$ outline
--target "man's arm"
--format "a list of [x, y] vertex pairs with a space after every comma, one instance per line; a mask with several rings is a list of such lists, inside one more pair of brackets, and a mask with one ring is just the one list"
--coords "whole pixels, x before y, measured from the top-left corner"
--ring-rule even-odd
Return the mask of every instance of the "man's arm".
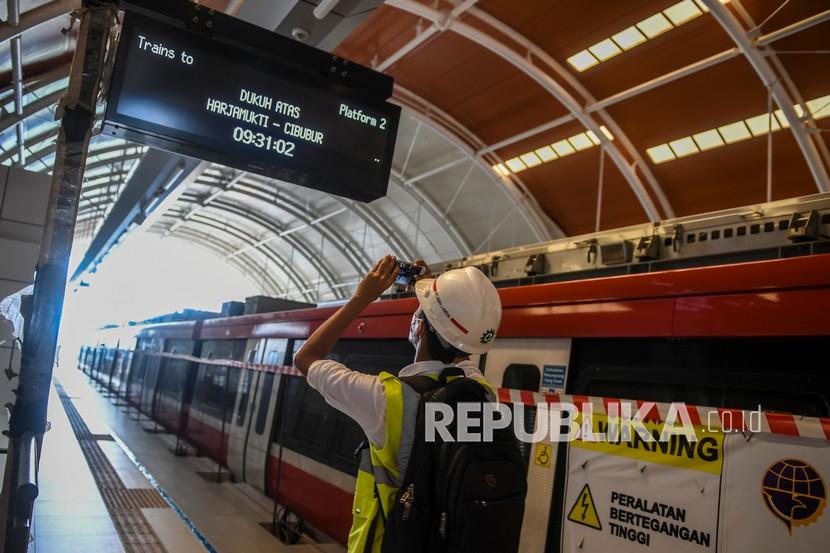
[[293, 364], [306, 376], [312, 363], [327, 357], [348, 325], [355, 320], [362, 311], [392, 285], [399, 272], [397, 261], [393, 256], [386, 256], [377, 263], [371, 272], [365, 276], [359, 285], [353, 297], [315, 331], [295, 355]]

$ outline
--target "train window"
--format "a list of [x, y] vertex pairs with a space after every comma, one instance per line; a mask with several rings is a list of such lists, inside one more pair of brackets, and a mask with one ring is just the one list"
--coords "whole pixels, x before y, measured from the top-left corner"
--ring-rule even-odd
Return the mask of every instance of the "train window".
[[194, 406], [203, 412], [216, 418], [221, 419], [225, 414], [225, 420], [229, 421], [233, 412], [234, 394], [238, 385], [240, 369], [224, 366], [201, 364], [198, 370], [196, 393], [194, 400]]
[[732, 237], [734, 233], [733, 229], [729, 228], [728, 228], [724, 230], [723, 233], [724, 238], [730, 238]]
[[[357, 466], [352, 454], [364, 438], [362, 430], [352, 419], [328, 405], [320, 394], [307, 385], [305, 379], [294, 377], [286, 377], [286, 402], [282, 412], [285, 417], [285, 445], [311, 458], [350, 474], [356, 474]], [[386, 371], [396, 374], [402, 368], [412, 362], [413, 349], [406, 339], [391, 340], [340, 340], [329, 358], [343, 363], [351, 369], [370, 374]], [[299, 350], [299, 342], [294, 343], [292, 351]]]
[[274, 385], [275, 373], [269, 372], [264, 375], [261, 396], [258, 408], [257, 416], [255, 424], [255, 430], [257, 434], [262, 435], [265, 429], [270, 400]]
[[245, 423], [245, 417], [253, 379], [254, 375], [254, 370], [246, 369], [243, 371], [245, 372], [237, 414], [236, 422], [238, 426], [243, 426]]
[[745, 236], [746, 234], [746, 227], [744, 226], [740, 226], [738, 227], [737, 228], [737, 236]]
[[654, 339], [581, 339], [573, 341], [568, 392], [574, 394], [670, 402], [685, 402], [692, 405], [746, 409], [756, 409], [760, 404], [763, 410], [780, 411], [815, 417], [827, 417], [830, 413], [830, 378], [828, 374], [828, 361], [815, 361], [825, 358], [826, 345], [821, 339], [807, 338], [725, 338], [676, 340]]
[[541, 380], [541, 375], [539, 369], [536, 365], [528, 364], [509, 364], [505, 370], [502, 380], [502, 387], [521, 390], [539, 391]]
[[775, 223], [773, 222], [766, 222], [764, 225], [764, 231], [767, 232], [773, 232], [775, 229]]

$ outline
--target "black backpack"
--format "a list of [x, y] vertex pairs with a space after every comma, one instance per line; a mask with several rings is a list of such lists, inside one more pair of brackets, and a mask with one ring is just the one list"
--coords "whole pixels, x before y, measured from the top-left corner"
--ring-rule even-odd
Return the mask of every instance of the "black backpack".
[[[483, 385], [470, 378], [458, 378], [448, 382], [448, 377], [464, 374], [457, 366], [444, 369], [437, 380], [426, 376], [402, 377], [402, 381], [417, 391], [420, 396], [415, 437], [408, 466], [391, 512], [381, 514], [386, 519], [382, 553], [515, 553], [518, 549], [527, 489], [525, 468], [517, 441], [510, 428], [494, 431], [493, 442], [442, 442], [439, 434], [434, 442], [425, 441], [425, 403], [442, 402], [454, 407], [460, 402], [488, 403], [494, 400]], [[456, 436], [455, 420], [449, 427], [452, 436]]]

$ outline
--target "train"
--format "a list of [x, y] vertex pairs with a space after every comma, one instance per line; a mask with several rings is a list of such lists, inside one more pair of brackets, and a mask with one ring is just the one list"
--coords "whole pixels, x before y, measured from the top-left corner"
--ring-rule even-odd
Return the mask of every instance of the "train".
[[[705, 405], [718, 408], [755, 409], [814, 417], [830, 417], [830, 349], [830, 253], [756, 261], [500, 287], [504, 317], [491, 352], [473, 358], [493, 387], [525, 393], [543, 392]], [[244, 482], [301, 516], [307, 531], [317, 539], [346, 543], [352, 516], [352, 495], [357, 467], [353, 453], [363, 437], [358, 425], [326, 404], [292, 366], [293, 354], [337, 306], [311, 308], [204, 320], [149, 325], [136, 329], [135, 344], [91, 343], [80, 352], [79, 367], [114, 394], [226, 469], [236, 482]], [[412, 362], [413, 350], [407, 339], [409, 320], [418, 303], [412, 295], [400, 294], [375, 301], [350, 325], [330, 357], [362, 372], [396, 371]], [[547, 551], [555, 551], [556, 519], [562, 517], [561, 492], [555, 489], [539, 500], [550, 505], [549, 515], [532, 531], [546, 534]], [[533, 409], [528, 409], [526, 423], [532, 426]], [[522, 445], [528, 463], [530, 447]]]

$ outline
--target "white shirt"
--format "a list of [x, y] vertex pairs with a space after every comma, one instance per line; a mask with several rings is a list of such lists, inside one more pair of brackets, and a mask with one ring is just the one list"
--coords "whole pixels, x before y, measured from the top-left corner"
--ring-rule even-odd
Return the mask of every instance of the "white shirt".
[[[378, 447], [382, 447], [385, 441], [386, 421], [385, 417], [386, 409], [384, 388], [378, 376], [353, 371], [341, 363], [330, 360], [319, 360], [311, 364], [307, 376], [308, 384], [322, 395], [328, 404], [349, 416], [362, 428], [370, 441]], [[440, 373], [448, 364], [438, 361], [425, 361], [411, 364], [401, 369], [398, 376], [402, 377]], [[474, 362], [465, 360], [453, 365], [464, 371], [466, 377], [483, 377]]]

